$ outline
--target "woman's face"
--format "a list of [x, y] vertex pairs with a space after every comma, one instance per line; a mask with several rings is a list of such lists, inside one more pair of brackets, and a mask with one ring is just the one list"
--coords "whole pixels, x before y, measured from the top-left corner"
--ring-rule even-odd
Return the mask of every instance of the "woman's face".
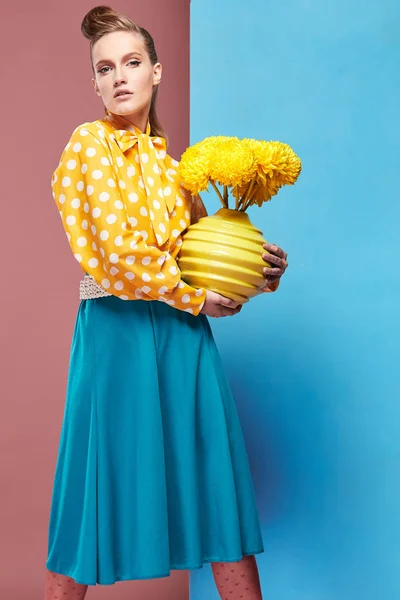
[[[111, 112], [130, 120], [146, 122], [148, 115], [154, 87], [160, 83], [162, 68], [160, 62], [152, 66], [141, 36], [133, 32], [120, 31], [106, 34], [95, 43], [92, 49], [92, 58], [95, 77], [92, 82], [97, 95], [101, 97], [106, 108]], [[126, 93], [121, 95], [123, 89]]]

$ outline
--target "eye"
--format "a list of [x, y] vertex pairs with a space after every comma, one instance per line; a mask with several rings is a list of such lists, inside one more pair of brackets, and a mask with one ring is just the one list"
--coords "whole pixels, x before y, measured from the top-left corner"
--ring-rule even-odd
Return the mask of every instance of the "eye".
[[[104, 74], [107, 73], [110, 68], [110, 67], [105, 66], [98, 70], [98, 73]], [[132, 60], [128, 62], [128, 65], [133, 65], [138, 66], [141, 64], [140, 61], [136, 60]]]

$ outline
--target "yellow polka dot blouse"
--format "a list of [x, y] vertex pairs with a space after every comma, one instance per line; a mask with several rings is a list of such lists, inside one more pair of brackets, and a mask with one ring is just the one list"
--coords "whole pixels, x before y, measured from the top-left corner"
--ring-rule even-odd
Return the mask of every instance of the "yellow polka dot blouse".
[[163, 138], [151, 137], [149, 123], [145, 134], [132, 125], [132, 130], [118, 130], [105, 119], [82, 124], [75, 129], [62, 154], [60, 162], [52, 177], [52, 189], [73, 254], [85, 272], [89, 274], [108, 292], [124, 300], [154, 300], [163, 301], [178, 309], [198, 315], [205, 301], [205, 290], [193, 288], [182, 281], [176, 259], [182, 242], [181, 235], [190, 224], [193, 212], [191, 195], [180, 183], [177, 167], [179, 163], [166, 154], [166, 144]]

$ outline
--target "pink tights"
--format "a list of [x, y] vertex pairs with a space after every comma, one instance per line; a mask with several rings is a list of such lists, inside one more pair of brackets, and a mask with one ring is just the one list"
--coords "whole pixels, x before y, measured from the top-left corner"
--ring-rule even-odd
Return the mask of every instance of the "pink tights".
[[218, 591], [222, 600], [262, 600], [262, 596], [257, 563], [254, 555], [243, 557], [240, 561], [234, 562], [216, 562], [211, 564], [214, 578]]
[[45, 600], [83, 600], [86, 594], [88, 585], [78, 584], [72, 578], [46, 570], [45, 587]]
[[[247, 556], [236, 562], [217, 562], [211, 563], [212, 570], [215, 582], [219, 593], [222, 600], [262, 600], [258, 570], [256, 560], [254, 556]], [[88, 586], [76, 583], [72, 578], [48, 571], [46, 571], [45, 592], [45, 600], [84, 600]]]

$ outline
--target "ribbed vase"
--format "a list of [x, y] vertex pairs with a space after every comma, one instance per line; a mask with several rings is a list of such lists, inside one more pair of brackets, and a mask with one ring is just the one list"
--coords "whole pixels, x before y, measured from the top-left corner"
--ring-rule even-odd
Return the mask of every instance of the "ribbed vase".
[[262, 259], [263, 245], [266, 241], [260, 230], [253, 225], [245, 212], [222, 208], [216, 214], [200, 219], [198, 223], [191, 225], [183, 237], [183, 243], [178, 256], [178, 261], [183, 280], [194, 287], [203, 288], [213, 291], [242, 303], [259, 294], [265, 285], [265, 280], [263, 274], [263, 268], [269, 265]]

